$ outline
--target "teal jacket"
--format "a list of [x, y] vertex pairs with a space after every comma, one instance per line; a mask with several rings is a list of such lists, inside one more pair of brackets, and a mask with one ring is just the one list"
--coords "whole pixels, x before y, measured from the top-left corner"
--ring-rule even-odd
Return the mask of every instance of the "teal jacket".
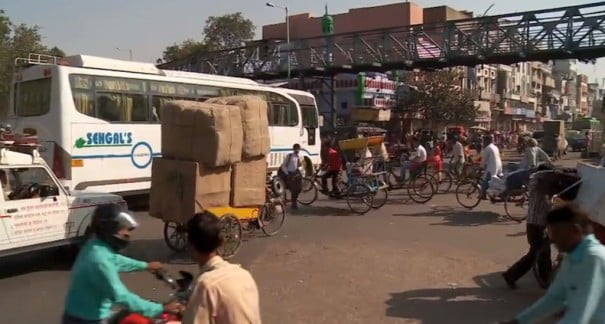
[[564, 258], [558, 274], [545, 295], [532, 306], [516, 317], [520, 324], [533, 323], [564, 309], [566, 314], [557, 323], [564, 324], [572, 324], [605, 323], [605, 247], [598, 242], [594, 235], [588, 235], [583, 242]]
[[66, 300], [65, 313], [74, 317], [86, 320], [102, 320], [110, 317], [112, 307], [117, 304], [124, 306], [129, 310], [150, 317], [160, 314], [163, 310], [163, 305], [146, 300], [130, 292], [121, 281], [119, 276], [119, 272], [141, 271], [147, 269], [147, 263], [129, 258], [116, 253], [109, 245], [99, 239], [93, 239], [87, 242], [79, 254], [73, 267], [71, 281]]

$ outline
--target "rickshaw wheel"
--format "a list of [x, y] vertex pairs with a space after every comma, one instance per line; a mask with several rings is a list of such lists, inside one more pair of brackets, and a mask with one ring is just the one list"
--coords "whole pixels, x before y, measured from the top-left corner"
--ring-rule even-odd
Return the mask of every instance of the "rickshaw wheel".
[[523, 190], [516, 190], [508, 193], [504, 199], [504, 207], [506, 215], [512, 220], [520, 223], [527, 218], [527, 212], [529, 201], [529, 197], [527, 191]]
[[186, 225], [170, 221], [165, 223], [163, 232], [164, 236], [164, 240], [168, 247], [172, 250], [176, 252], [180, 252], [184, 251], [187, 247], [188, 238], [187, 237], [187, 230]]
[[435, 188], [432, 183], [430, 179], [421, 175], [417, 176], [411, 180], [407, 187], [408, 196], [415, 202], [421, 204], [429, 202], [433, 197], [435, 193]]
[[315, 183], [311, 179], [307, 178], [302, 178], [301, 183], [301, 191], [297, 199], [298, 203], [306, 206], [313, 204], [317, 200], [318, 196], [318, 189]]
[[481, 201], [481, 189], [479, 184], [479, 180], [471, 179], [466, 179], [459, 183], [457, 187], [455, 192], [458, 203], [463, 207], [468, 209], [472, 209], [478, 206]]
[[286, 216], [286, 209], [284, 204], [280, 201], [270, 201], [263, 206], [260, 217], [258, 218], [258, 222], [262, 231], [268, 236], [273, 236], [277, 234], [283, 226]]
[[372, 209], [373, 204], [374, 194], [369, 186], [361, 183], [357, 183], [347, 189], [347, 204], [351, 211], [357, 214], [361, 215], [366, 213]]
[[243, 233], [243, 229], [241, 224], [239, 220], [232, 214], [226, 214], [220, 217], [221, 227], [221, 236], [223, 240], [222, 245], [218, 248], [217, 252], [222, 258], [227, 259], [231, 258], [237, 253], [241, 246], [242, 242]]

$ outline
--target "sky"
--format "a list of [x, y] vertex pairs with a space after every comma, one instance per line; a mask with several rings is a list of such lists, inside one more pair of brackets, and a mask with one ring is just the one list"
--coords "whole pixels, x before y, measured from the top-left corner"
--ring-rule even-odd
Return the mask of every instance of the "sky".
[[[45, 45], [61, 47], [67, 54], [86, 54], [123, 59], [128, 59], [130, 49], [136, 61], [155, 62], [166, 46], [190, 38], [200, 40], [202, 31], [206, 18], [240, 11], [257, 25], [257, 38], [261, 36], [260, 27], [264, 25], [284, 21], [283, 10], [265, 6], [266, 0], [84, 0], [0, 0], [0, 9], [4, 9], [14, 23], [23, 23], [41, 26]], [[485, 1], [473, 0], [416, 0], [415, 3], [423, 7], [447, 5], [456, 9], [474, 11], [476, 15], [481, 14], [494, 4], [487, 14], [501, 14], [523, 11], [590, 3], [596, 1], [584, 0], [490, 0]], [[405, 1], [384, 0], [273, 0], [277, 5], [287, 5], [291, 14], [308, 12], [316, 16], [322, 16], [326, 2], [332, 14], [344, 12], [351, 8], [373, 6]], [[589, 76], [591, 81], [605, 77], [605, 60], [599, 60], [596, 65], [583, 65], [580, 70]]]

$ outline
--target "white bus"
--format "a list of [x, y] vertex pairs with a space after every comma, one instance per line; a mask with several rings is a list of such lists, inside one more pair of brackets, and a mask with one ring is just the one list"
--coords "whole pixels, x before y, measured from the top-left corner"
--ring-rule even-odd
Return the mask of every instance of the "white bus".
[[211, 97], [250, 94], [262, 96], [269, 104], [269, 117], [271, 141], [271, 152], [267, 158], [270, 170], [276, 170], [296, 142], [302, 146], [306, 170], [319, 163], [320, 144], [317, 106], [314, 97], [309, 93], [293, 90], [267, 87], [248, 79], [159, 69], [152, 64], [80, 55], [45, 62], [28, 60], [29, 66], [17, 72], [12, 86], [10, 123], [15, 131], [37, 135], [44, 146], [42, 155], [65, 186], [72, 190], [91, 190], [129, 195], [149, 192], [152, 158], [161, 155], [161, 146], [159, 116], [161, 106], [169, 100], [182, 99], [203, 101]]

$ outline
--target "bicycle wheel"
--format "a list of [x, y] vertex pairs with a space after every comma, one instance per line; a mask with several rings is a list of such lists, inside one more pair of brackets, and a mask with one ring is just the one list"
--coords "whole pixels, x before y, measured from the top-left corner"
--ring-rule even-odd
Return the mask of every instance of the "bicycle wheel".
[[286, 209], [284, 204], [280, 201], [274, 201], [269, 202], [264, 205], [258, 220], [261, 230], [268, 236], [273, 236], [277, 234], [283, 226], [286, 216]]
[[377, 209], [378, 209], [384, 206], [388, 200], [388, 196], [389, 196], [387, 188], [381, 188], [383, 189], [378, 189], [374, 194], [373, 199], [372, 208]]
[[298, 203], [305, 205], [310, 205], [316, 201], [318, 197], [318, 190], [315, 182], [308, 178], [302, 178], [301, 191], [297, 199]]
[[445, 171], [441, 170], [443, 171], [437, 171], [433, 174], [430, 176], [432, 176], [433, 184], [435, 188], [435, 193], [440, 194], [444, 194], [448, 193], [451, 189], [453, 185], [453, 180], [452, 176], [449, 172]]
[[407, 191], [409, 196], [414, 202], [418, 203], [423, 204], [431, 200], [435, 193], [434, 187], [430, 179], [422, 175], [420, 175], [411, 180], [407, 187]]
[[172, 222], [165, 222], [163, 233], [165, 242], [170, 249], [176, 252], [180, 252], [184, 251], [187, 247], [188, 240], [187, 235], [187, 230], [185, 225]]
[[480, 201], [480, 187], [476, 180], [467, 179], [459, 183], [456, 189], [456, 198], [459, 204], [465, 208], [472, 209], [479, 205]]
[[527, 218], [529, 198], [527, 192], [523, 190], [509, 192], [504, 199], [504, 207], [506, 215], [512, 220], [518, 222], [522, 222]]
[[224, 259], [228, 259], [234, 256], [238, 251], [241, 246], [242, 242], [243, 230], [242, 226], [240, 222], [234, 215], [230, 214], [226, 214], [220, 217], [221, 228], [221, 232], [220, 234], [223, 240], [222, 245], [217, 249], [217, 253]]
[[369, 186], [365, 185], [366, 184], [357, 183], [348, 188], [346, 197], [347, 199], [347, 204], [351, 210], [353, 212], [357, 214], [364, 214], [368, 212], [372, 208], [373, 204], [374, 194]]

